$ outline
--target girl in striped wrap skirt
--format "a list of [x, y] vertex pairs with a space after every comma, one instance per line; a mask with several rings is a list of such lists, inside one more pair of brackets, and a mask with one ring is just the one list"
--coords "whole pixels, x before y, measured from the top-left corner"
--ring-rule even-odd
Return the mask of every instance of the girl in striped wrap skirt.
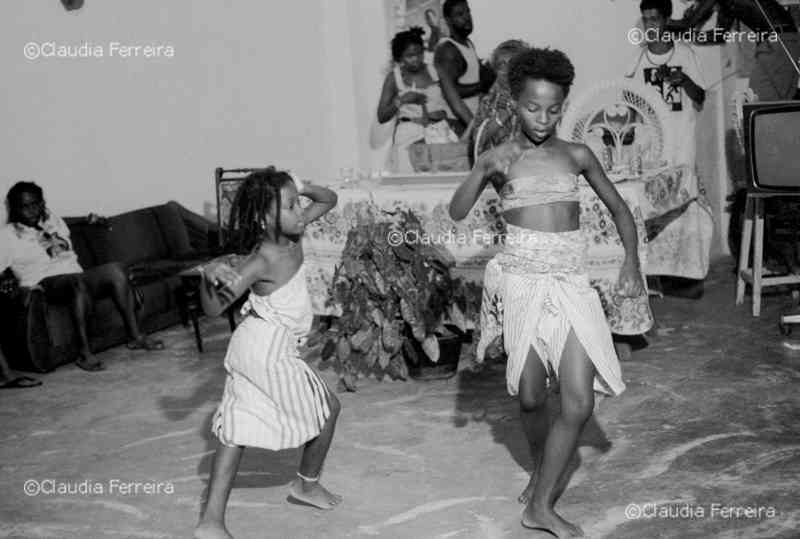
[[[227, 375], [222, 401], [213, 419], [212, 429], [220, 443], [215, 457], [209, 485], [207, 505], [195, 533], [196, 538], [231, 537], [224, 525], [225, 506], [245, 446], [275, 450], [304, 447], [297, 476], [290, 487], [290, 498], [323, 509], [333, 509], [342, 499], [319, 484], [319, 478], [333, 435], [340, 404], [321, 377], [301, 359], [298, 348], [311, 328], [313, 316], [306, 280], [301, 238], [306, 224], [319, 218], [336, 205], [336, 194], [329, 189], [300, 182], [289, 173], [270, 168], [251, 173], [238, 190], [230, 215], [230, 241], [241, 252], [251, 253], [235, 268], [213, 263], [202, 269], [201, 300], [206, 313], [213, 316], [221, 313], [240, 296], [251, 291], [241, 313], [246, 315], [231, 337], [224, 363]], [[309, 198], [312, 203], [303, 209], [298, 202], [299, 194]]]
[[[537, 467], [519, 501], [526, 504], [522, 517], [522, 526], [546, 530], [560, 538], [583, 536], [581, 529], [555, 513], [554, 505], [566, 485], [568, 465], [575, 451], [579, 434], [594, 410], [594, 389], [616, 396], [625, 388], [606, 319], [597, 292], [590, 286], [585, 266], [586, 239], [579, 227], [578, 181], [582, 175], [613, 214], [626, 254], [618, 281], [620, 296], [641, 296], [646, 293], [639, 265], [636, 229], [632, 215], [589, 147], [560, 140], [555, 133], [566, 97], [574, 77], [574, 67], [561, 51], [534, 48], [514, 55], [509, 64], [509, 87], [522, 131], [511, 140], [480, 155], [473, 170], [453, 196], [449, 213], [455, 221], [465, 218], [492, 177], [501, 177], [493, 183], [501, 198], [507, 229], [504, 251], [495, 258], [491, 271], [501, 279], [503, 305], [502, 336], [508, 359], [506, 380], [509, 393], [519, 399], [523, 427]], [[560, 410], [550, 426], [546, 395], [549, 380], [554, 377], [559, 381]]]

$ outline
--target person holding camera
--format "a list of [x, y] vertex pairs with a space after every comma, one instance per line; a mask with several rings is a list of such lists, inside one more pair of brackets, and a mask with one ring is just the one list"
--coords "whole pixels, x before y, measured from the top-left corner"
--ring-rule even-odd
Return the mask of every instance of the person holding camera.
[[[800, 59], [800, 33], [797, 25], [788, 9], [777, 0], [699, 0], [685, 12], [681, 19], [667, 21], [667, 31], [680, 32], [699, 30], [716, 11], [716, 20], [713, 28], [699, 33], [694, 41], [699, 45], [718, 45], [731, 41], [742, 50], [742, 64], [740, 74], [750, 79], [750, 86], [761, 101], [800, 99], [800, 83], [797, 63]], [[733, 38], [731, 32], [736, 23], [742, 23], [751, 31], [748, 38]], [[750, 36], [759, 38], [755, 43], [750, 41]]]
[[645, 34], [645, 44], [636, 56], [633, 66], [625, 75], [655, 88], [671, 110], [672, 122], [666, 127], [672, 130], [676, 142], [672, 155], [667, 156], [672, 165], [687, 164], [694, 168], [696, 157], [696, 137], [695, 133], [698, 111], [702, 109], [707, 85], [704, 79], [694, 50], [688, 45], [675, 39], [667, 30], [667, 24], [672, 14], [672, 0], [642, 0], [640, 7]]

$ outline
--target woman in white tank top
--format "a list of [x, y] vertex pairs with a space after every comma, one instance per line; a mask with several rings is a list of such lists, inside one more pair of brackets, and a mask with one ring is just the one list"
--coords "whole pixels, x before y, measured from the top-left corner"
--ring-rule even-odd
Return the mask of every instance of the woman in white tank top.
[[396, 34], [391, 43], [392, 55], [395, 65], [385, 78], [377, 110], [378, 122], [384, 123], [397, 119], [389, 167], [392, 172], [407, 173], [414, 173], [408, 153], [408, 146], [425, 138], [425, 126], [438, 121], [455, 118], [442, 95], [436, 72], [432, 67], [424, 62], [423, 30], [416, 27]]

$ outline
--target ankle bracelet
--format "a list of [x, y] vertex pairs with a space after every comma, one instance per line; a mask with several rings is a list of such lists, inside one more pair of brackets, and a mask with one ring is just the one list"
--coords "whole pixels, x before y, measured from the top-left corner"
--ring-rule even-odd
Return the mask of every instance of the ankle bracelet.
[[297, 471], [297, 476], [301, 479], [306, 482], [312, 483], [320, 481], [319, 480], [319, 476], [312, 478], [307, 477], [298, 472]]

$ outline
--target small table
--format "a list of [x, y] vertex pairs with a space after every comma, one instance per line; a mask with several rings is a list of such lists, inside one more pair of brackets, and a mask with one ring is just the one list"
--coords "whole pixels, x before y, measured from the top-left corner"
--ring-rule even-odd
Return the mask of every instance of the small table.
[[[191, 321], [194, 331], [196, 344], [199, 352], [203, 352], [203, 344], [199, 326], [199, 317], [203, 312], [200, 295], [201, 278], [200, 269], [208, 263], [217, 262], [223, 262], [233, 266], [238, 259], [239, 255], [223, 255], [182, 271], [178, 275], [181, 279], [181, 285], [178, 290], [179, 307], [184, 325]], [[245, 296], [236, 301], [225, 310], [228, 319], [231, 332], [235, 331], [236, 323], [234, 314], [244, 301]]]

